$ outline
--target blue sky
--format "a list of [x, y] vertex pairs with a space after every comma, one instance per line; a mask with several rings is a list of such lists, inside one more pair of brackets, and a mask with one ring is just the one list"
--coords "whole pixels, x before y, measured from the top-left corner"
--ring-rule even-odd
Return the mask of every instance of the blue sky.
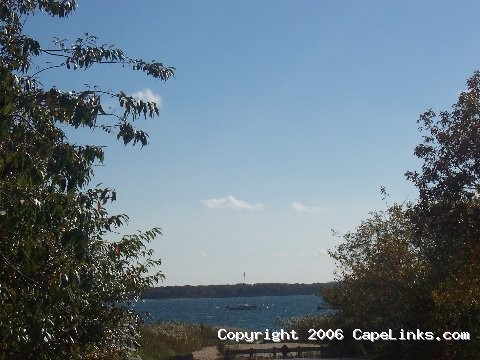
[[51, 19], [41, 15], [26, 22], [27, 30], [43, 41], [56, 37], [74, 40], [86, 32], [99, 36], [101, 43], [116, 44], [133, 57], [158, 60], [176, 68], [175, 78], [164, 83], [116, 66], [100, 66], [87, 71], [56, 70], [42, 73], [42, 82], [67, 90], [78, 89], [86, 83], [160, 100], [160, 117], [136, 124], [150, 134], [150, 145], [142, 149], [126, 147], [107, 135], [83, 130], [70, 135], [72, 141], [107, 145], [105, 167], [98, 167], [94, 182], [117, 188], [119, 198], [110, 211], [126, 213], [132, 218], [124, 233], [160, 226], [164, 234], [151, 245], [164, 263], [161, 268], [167, 277], [162, 285], [241, 283], [245, 271], [247, 282], [320, 282], [333, 280], [334, 263], [325, 252], [342, 241], [330, 233], [332, 228], [342, 233], [353, 229], [372, 211], [386, 208], [379, 189], [384, 185], [390, 194], [390, 203], [416, 199], [415, 188], [405, 180], [404, 171], [418, 169], [420, 164], [413, 156], [414, 146], [422, 140], [415, 121], [426, 109], [447, 110], [454, 103], [468, 76], [479, 67], [480, 53], [477, 20], [480, 4], [476, 1], [417, 1], [391, 2], [369, 1], [134, 1], [80, 1], [76, 12], [67, 19]]

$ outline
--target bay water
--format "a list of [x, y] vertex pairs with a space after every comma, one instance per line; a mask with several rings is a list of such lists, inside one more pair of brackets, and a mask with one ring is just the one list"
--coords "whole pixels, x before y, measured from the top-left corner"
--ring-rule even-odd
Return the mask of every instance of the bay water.
[[[150, 299], [142, 300], [134, 306], [139, 312], [149, 312], [152, 316], [144, 321], [149, 324], [161, 321], [175, 321], [188, 323], [231, 327], [248, 330], [261, 331], [268, 329], [274, 331], [282, 328], [280, 321], [296, 317], [303, 317], [309, 315], [319, 315], [329, 310], [318, 310], [318, 306], [323, 309], [326, 305], [321, 297], [313, 295], [297, 295], [293, 296], [273, 296], [251, 297], [209, 298], [167, 299]], [[228, 308], [241, 304], [256, 305], [248, 310], [233, 310]]]

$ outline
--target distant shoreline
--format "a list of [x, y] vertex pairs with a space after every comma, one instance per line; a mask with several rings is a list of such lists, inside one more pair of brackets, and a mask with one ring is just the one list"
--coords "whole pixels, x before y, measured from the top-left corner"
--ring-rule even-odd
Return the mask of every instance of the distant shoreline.
[[321, 288], [334, 286], [335, 282], [324, 283], [302, 284], [297, 283], [293, 284], [281, 283], [265, 283], [247, 284], [243, 283], [231, 285], [206, 285], [190, 286], [192, 285], [155, 287], [143, 293], [142, 299], [161, 299], [184, 298], [214, 298], [237, 297], [270, 296], [312, 295], [320, 296]]

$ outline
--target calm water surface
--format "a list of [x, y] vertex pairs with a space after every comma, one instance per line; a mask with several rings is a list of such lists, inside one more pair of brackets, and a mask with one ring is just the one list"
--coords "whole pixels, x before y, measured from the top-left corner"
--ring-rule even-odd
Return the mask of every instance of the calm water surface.
[[[144, 300], [136, 304], [136, 310], [150, 312], [152, 317], [145, 322], [152, 323], [159, 321], [177, 321], [189, 323], [236, 327], [243, 329], [262, 331], [266, 329], [275, 330], [282, 327], [279, 323], [279, 319], [288, 319], [293, 317], [311, 315], [320, 315], [322, 311], [317, 310], [317, 306], [324, 304], [322, 298], [314, 295], [299, 295], [295, 296], [275, 296], [253, 297], [216, 298], [174, 299]], [[227, 305], [246, 304], [257, 305], [258, 309], [248, 310], [228, 310]]]

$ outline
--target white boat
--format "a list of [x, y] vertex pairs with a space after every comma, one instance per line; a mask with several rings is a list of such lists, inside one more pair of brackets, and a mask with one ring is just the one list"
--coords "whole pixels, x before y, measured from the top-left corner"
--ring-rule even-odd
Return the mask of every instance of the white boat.
[[250, 310], [259, 309], [259, 306], [254, 304], [250, 304], [244, 303], [246, 304], [240, 304], [228, 305], [225, 307], [229, 310]]

